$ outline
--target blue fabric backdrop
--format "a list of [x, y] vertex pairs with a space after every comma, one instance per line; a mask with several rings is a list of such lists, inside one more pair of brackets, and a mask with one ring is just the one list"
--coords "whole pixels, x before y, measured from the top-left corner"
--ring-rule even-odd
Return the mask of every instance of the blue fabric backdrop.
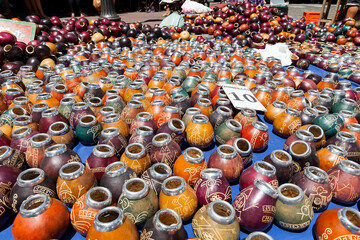
[[[313, 227], [317, 218], [321, 213], [315, 213], [312, 221], [309, 227], [305, 231], [301, 232], [292, 232], [286, 231], [280, 228], [273, 224], [268, 230], [267, 233], [275, 239], [284, 240], [308, 240], [315, 239], [313, 236]], [[266, 156], [276, 149], [283, 149], [283, 145], [286, 139], [281, 138], [273, 133], [272, 129], [273, 129], [272, 125], [264, 121], [264, 114], [258, 114], [259, 118], [268, 125], [269, 129], [269, 141], [268, 148], [264, 151], [260, 153], [254, 153], [253, 158], [253, 162], [262, 160]], [[85, 163], [92, 150], [93, 147], [87, 147], [79, 144], [73, 149], [78, 153], [81, 158], [82, 162]], [[12, 219], [7, 225], [0, 229], [0, 239], [8, 240], [13, 239], [11, 229]], [[67, 232], [63, 239], [86, 239], [78, 233], [77, 234], [71, 226]], [[321, 69], [310, 64], [309, 70], [324, 77], [328, 72]], [[194, 236], [191, 225], [191, 221], [183, 223], [188, 234], [189, 238]], [[239, 187], [238, 183], [231, 186], [232, 194], [232, 199], [234, 199], [239, 192]], [[208, 151], [204, 151], [205, 159], [208, 160], [211, 153], [215, 151], [216, 148], [214, 144], [214, 147]], [[342, 208], [343, 206], [338, 205], [334, 203], [329, 204], [329, 208]], [[240, 239], [245, 238], [248, 234], [242, 231], [240, 235]], [[352, 83], [354, 88], [359, 86], [358, 84]], [[353, 208], [358, 209], [356, 205], [352, 205]], [[121, 236], [118, 237], [121, 239]]]

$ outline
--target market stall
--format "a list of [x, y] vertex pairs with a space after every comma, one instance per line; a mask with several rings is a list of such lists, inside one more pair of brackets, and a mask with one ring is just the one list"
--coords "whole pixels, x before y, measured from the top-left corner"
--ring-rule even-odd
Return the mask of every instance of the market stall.
[[[64, 23], [55, 17], [44, 20], [29, 15], [26, 20], [37, 25], [35, 39], [21, 42], [8, 32], [0, 32], [2, 70], [0, 76], [2, 94], [0, 104], [0, 181], [4, 186], [1, 193], [0, 238], [9, 239], [39, 238], [86, 239], [167, 239], [251, 239], [251, 234], [259, 234], [265, 239], [357, 239], [360, 228], [358, 206], [360, 173], [359, 74], [359, 34], [353, 19], [345, 19], [325, 28], [305, 23], [303, 19], [292, 19], [276, 10], [244, 2], [201, 14], [182, 26], [153, 27], [139, 23], [126, 23], [122, 21], [71, 19]], [[25, 23], [24, 29], [33, 26]]]

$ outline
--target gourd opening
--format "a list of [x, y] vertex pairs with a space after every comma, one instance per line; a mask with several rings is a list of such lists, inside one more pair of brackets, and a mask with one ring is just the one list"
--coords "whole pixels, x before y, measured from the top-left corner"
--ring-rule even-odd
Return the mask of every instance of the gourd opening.
[[59, 144], [57, 145], [55, 145], [47, 148], [48, 151], [55, 151], [59, 149], [63, 148], [63, 145]]
[[144, 113], [140, 113], [139, 116], [143, 118], [147, 118], [149, 115], [150, 114]]
[[169, 173], [167, 168], [163, 167], [165, 166], [158, 165], [154, 167], [155, 172], [156, 172], [163, 175], [163, 174], [167, 174]]
[[266, 170], [270, 171], [274, 170], [273, 169], [264, 163], [260, 163], [259, 161], [258, 166]]
[[314, 107], [316, 108], [316, 109], [321, 112], [325, 112], [329, 110], [325, 107], [318, 105]]
[[106, 129], [105, 128], [104, 133], [112, 133], [116, 131], [117, 130], [113, 129], [109, 128], [111, 129]]
[[[82, 107], [86, 106], [86, 103], [84, 102], [80, 102], [75, 104], [77, 105], [75, 106]], [[93, 99], [92, 98], [88, 101], [92, 101]]]
[[21, 177], [21, 179], [25, 181], [32, 180], [40, 176], [40, 173], [36, 171], [31, 171], [24, 173]]
[[62, 99], [62, 102], [66, 102], [65, 103], [73, 101], [72, 100], [72, 98], [66, 98]]
[[241, 127], [241, 124], [235, 120], [230, 120], [230, 124], [235, 127], [237, 128]]
[[220, 150], [222, 152], [226, 154], [233, 154], [234, 153], [234, 149], [230, 147], [224, 146], [222, 146]]
[[252, 240], [268, 240], [268, 238], [263, 236], [255, 236], [250, 239]]
[[91, 98], [89, 101], [94, 104], [100, 103], [101, 101], [101, 99], [97, 98]]
[[249, 109], [246, 109], [242, 111], [246, 112], [244, 113], [252, 114], [255, 112]]
[[35, 199], [31, 201], [26, 204], [25, 205], [25, 209], [27, 210], [31, 210], [37, 208], [42, 205], [45, 201], [46, 200], [42, 198], [38, 198], [36, 199]]
[[305, 104], [303, 105], [310, 106], [311, 106], [311, 101], [307, 98], [305, 96], [304, 100]]
[[64, 90], [65, 88], [66, 87], [62, 85], [59, 85], [55, 86], [55, 89], [60, 90]]
[[105, 153], [107, 153], [111, 151], [109, 147], [105, 146], [98, 146], [96, 147], [98, 151]]
[[292, 151], [296, 154], [300, 155], [305, 153], [307, 150], [307, 145], [301, 142], [298, 142], [292, 145]]
[[169, 226], [175, 225], [179, 223], [178, 222], [175, 216], [169, 212], [164, 212], [159, 215], [159, 221], [163, 224]]
[[309, 132], [313, 134], [314, 137], [318, 137], [321, 136], [321, 129], [320, 131], [319, 127], [315, 126], [310, 126], [308, 129]]
[[249, 141], [243, 140], [245, 139], [241, 139], [237, 141], [237, 146], [240, 150], [245, 152], [249, 150], [250, 146], [248, 142]]
[[213, 209], [216, 213], [217, 214], [220, 216], [225, 217], [229, 217], [231, 214], [231, 209], [230, 209], [226, 206], [225, 205], [220, 203], [216, 203], [215, 205], [214, 203]]
[[41, 135], [39, 136], [34, 136], [33, 139], [34, 142], [42, 142], [48, 139], [45, 135]]
[[201, 121], [205, 121], [206, 119], [206, 117], [204, 116], [196, 116], [192, 117], [196, 119], [195, 120]]
[[289, 161], [289, 157], [285, 154], [282, 152], [275, 152], [275, 154], [276, 158], [282, 161]]
[[326, 175], [324, 173], [317, 170], [313, 168], [312, 167], [309, 171], [316, 176], [324, 178], [322, 177], [326, 177]]
[[92, 122], [94, 118], [89, 116], [87, 116], [81, 119], [83, 121], [81, 122], [87, 123], [91, 123]]
[[183, 98], [183, 96], [182, 95], [178, 95], [174, 97], [174, 100], [179, 100]]
[[137, 154], [141, 152], [142, 150], [142, 148], [138, 145], [133, 145], [128, 148], [129, 152], [133, 154]]
[[343, 101], [350, 104], [354, 104], [354, 101], [351, 99], [345, 98]]
[[51, 126], [51, 130], [56, 131], [60, 131], [64, 129], [65, 127], [63, 123], [56, 123]]
[[171, 179], [173, 180], [169, 180], [166, 184], [166, 188], [171, 189], [175, 189], [180, 187], [181, 185], [181, 181], [177, 179]]
[[2, 156], [7, 150], [7, 149], [3, 147], [1, 148], [0, 149], [0, 156]]
[[25, 128], [20, 128], [14, 131], [15, 132], [17, 133], [15, 134], [21, 134], [27, 131], [29, 129]]
[[219, 108], [224, 112], [228, 113], [231, 111], [226, 107], [224, 107], [220, 106]]
[[117, 99], [118, 96], [117, 95], [113, 95], [111, 96], [110, 96], [106, 99], [110, 100]]
[[155, 139], [157, 141], [161, 142], [167, 139], [167, 135], [158, 135], [160, 136], [156, 136]]
[[101, 109], [102, 111], [106, 113], [110, 113], [114, 111], [113, 110], [112, 108], [105, 107]]
[[119, 217], [119, 213], [115, 211], [110, 210], [105, 212], [104, 212], [99, 215], [98, 220], [103, 223], [107, 223], [111, 222], [115, 220]]
[[116, 121], [120, 118], [117, 116], [120, 116], [116, 113], [111, 113], [111, 112], [110, 110], [110, 114], [109, 114], [105, 116], [106, 122], [109, 122]]
[[219, 172], [215, 170], [205, 169], [205, 172], [209, 174], [216, 174]]
[[343, 161], [342, 164], [348, 168], [353, 169], [359, 169], [359, 167], [357, 165], [353, 164], [352, 163], [352, 162], [347, 161]]
[[317, 113], [314, 109], [310, 108], [307, 109], [309, 113], [316, 115]]
[[126, 186], [127, 190], [131, 191], [132, 192], [137, 192], [141, 191], [145, 187], [143, 182], [139, 181], [133, 181], [129, 183]]
[[312, 137], [312, 135], [305, 131], [301, 131], [301, 134], [308, 137]]
[[29, 101], [27, 97], [24, 97], [20, 96], [15, 99], [13, 100], [18, 101], [24, 101], [28, 102]]
[[17, 107], [13, 107], [12, 110], [14, 114], [21, 116], [21, 115], [25, 115], [26, 114], [25, 110], [24, 110], [21, 108]]
[[56, 112], [57, 110], [55, 108], [52, 108], [45, 110], [42, 112], [48, 115], [50, 115]]
[[173, 119], [172, 122], [173, 126], [178, 129], [182, 129], [183, 127], [183, 126], [180, 120], [176, 119]]
[[351, 211], [347, 211], [346, 213], [346, 217], [347, 217], [349, 221], [357, 227], [360, 228], [360, 217], [358, 215]]
[[296, 188], [288, 186], [286, 188], [285, 186], [282, 190], [281, 188], [281, 194], [285, 196], [290, 198], [294, 198], [298, 196], [299, 196], [300, 193]]
[[94, 201], [98, 202], [102, 202], [106, 201], [109, 197], [107, 193], [104, 191], [100, 189], [99, 189], [92, 191], [90, 194], [90, 198]]
[[118, 162], [118, 163], [113, 165], [109, 167], [109, 171], [116, 171], [124, 167], [124, 166], [123, 162]]
[[139, 129], [139, 130], [147, 132], [150, 130], [149, 128], [142, 126], [137, 128]]
[[200, 152], [198, 150], [194, 149], [191, 149], [187, 151], [187, 153], [190, 157], [194, 158], [198, 158], [202, 156]]
[[10, 92], [15, 93], [19, 91], [19, 90], [14, 88], [10, 88], [6, 90], [6, 92]]
[[69, 173], [67, 174], [75, 172], [81, 167], [78, 165], [71, 165], [64, 167], [63, 170], [64, 173]]
[[343, 137], [350, 139], [354, 138], [353, 134], [342, 131], [343, 132], [340, 132]]
[[350, 125], [353, 130], [354, 128], [354, 132], [360, 132], [360, 124], [352, 123], [350, 124], [352, 125]]

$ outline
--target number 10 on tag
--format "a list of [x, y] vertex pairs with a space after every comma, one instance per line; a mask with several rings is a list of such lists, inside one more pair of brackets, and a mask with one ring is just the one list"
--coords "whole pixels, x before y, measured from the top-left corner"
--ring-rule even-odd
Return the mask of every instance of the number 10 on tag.
[[266, 111], [265, 107], [256, 99], [252, 93], [247, 87], [229, 84], [223, 84], [222, 87], [232, 103], [235, 108], [240, 109], [244, 108], [248, 108], [261, 111]]

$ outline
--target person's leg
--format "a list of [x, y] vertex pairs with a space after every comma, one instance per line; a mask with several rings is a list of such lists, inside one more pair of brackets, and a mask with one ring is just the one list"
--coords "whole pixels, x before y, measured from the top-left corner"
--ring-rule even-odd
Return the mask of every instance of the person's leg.
[[12, 15], [12, 12], [9, 4], [9, 0], [3, 0], [5, 10], [4, 14], [5, 16], [10, 15]]
[[357, 13], [359, 9], [359, 6], [353, 5], [354, 6], [349, 6], [349, 7], [346, 14], [345, 18], [354, 18]]
[[166, 17], [166, 16], [170, 15], [170, 5], [168, 4], [167, 3], [165, 7], [166, 9], [166, 13], [162, 16]]
[[347, 3], [347, 7], [348, 7], [345, 18], [354, 18], [357, 13], [359, 9], [360, 4], [360, 0], [348, 0]]
[[171, 3], [169, 5], [169, 10], [170, 8], [169, 13], [169, 14], [173, 13], [176, 8], [176, 2]]
[[41, 15], [38, 9], [36, 4], [36, 0], [29, 0], [31, 1], [31, 5], [33, 10], [36, 15], [41, 16]]
[[31, 4], [31, 0], [24, 0], [26, 8], [28, 9], [29, 14], [33, 14], [34, 12], [34, 11]]
[[176, 1], [172, 4], [173, 6], [172, 12], [179, 12], [177, 13], [181, 12], [181, 7], [183, 3], [183, 1], [179, 0]]
[[36, 0], [36, 5], [40, 14], [41, 17], [45, 17], [46, 16], [43, 11], [41, 3], [41, 0]]
[[81, 0], [75, 0], [75, 2], [76, 6], [80, 13], [81, 17], [84, 17], [85, 15], [84, 11], [82, 9], [81, 4]]
[[71, 15], [71, 17], [75, 17], [74, 1], [75, 0], [68, 0], [67, 3], [68, 1], [69, 8]]

